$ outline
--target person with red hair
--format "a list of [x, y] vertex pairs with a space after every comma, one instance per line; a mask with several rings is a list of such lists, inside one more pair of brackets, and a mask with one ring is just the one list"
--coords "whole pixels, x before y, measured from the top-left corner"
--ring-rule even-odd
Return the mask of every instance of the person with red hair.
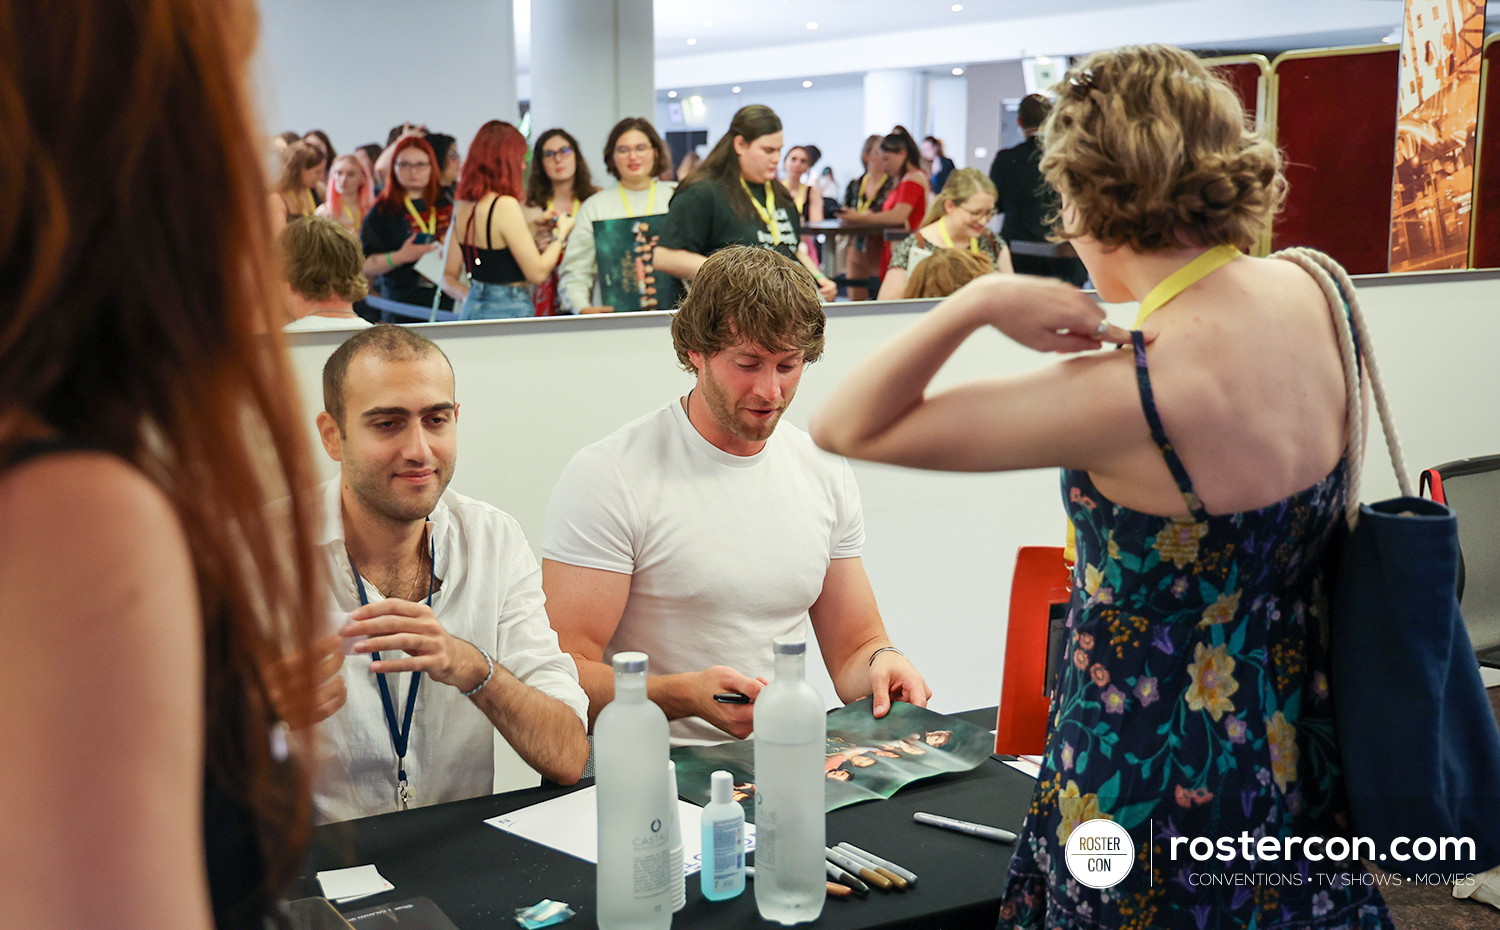
[[[545, 281], [557, 264], [574, 221], [572, 214], [558, 216], [554, 240], [539, 252], [522, 211], [524, 163], [528, 143], [514, 125], [493, 119], [482, 126], [471, 143], [457, 192], [454, 243], [458, 248], [449, 250], [443, 276], [445, 290], [463, 295], [461, 320], [530, 317], [535, 312], [529, 286]], [[466, 291], [462, 279], [465, 268], [472, 280]]]
[[449, 309], [462, 294], [451, 289], [440, 295], [436, 284], [414, 266], [424, 255], [440, 249], [453, 214], [453, 203], [441, 193], [437, 160], [431, 147], [421, 136], [406, 136], [394, 145], [392, 178], [371, 207], [362, 224], [360, 236], [366, 259], [363, 271], [377, 282], [380, 297], [426, 308]]
[[329, 173], [328, 197], [326, 201], [316, 209], [316, 215], [332, 219], [358, 236], [361, 230], [363, 219], [373, 204], [374, 195], [372, 182], [363, 164], [355, 155], [347, 154], [336, 157]]

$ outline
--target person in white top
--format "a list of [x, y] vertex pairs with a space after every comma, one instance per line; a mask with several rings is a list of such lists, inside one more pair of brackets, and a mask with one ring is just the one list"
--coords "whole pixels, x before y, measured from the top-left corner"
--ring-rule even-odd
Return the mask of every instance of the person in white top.
[[665, 144], [650, 122], [643, 118], [631, 117], [619, 121], [610, 133], [603, 153], [607, 170], [621, 183], [592, 195], [583, 204], [568, 240], [566, 253], [560, 267], [560, 284], [563, 312], [574, 314], [613, 312], [626, 309], [595, 303], [595, 286], [598, 276], [594, 221], [601, 220], [665, 215], [677, 185], [675, 181], [661, 181], [656, 178], [670, 167], [670, 157]]
[[589, 752], [584, 721], [588, 706], [573, 661], [560, 650], [545, 611], [538, 566], [515, 519], [487, 504], [447, 490], [457, 458], [457, 406], [451, 365], [435, 344], [407, 328], [384, 324], [356, 334], [333, 353], [324, 369], [325, 409], [316, 420], [323, 447], [341, 466], [341, 475], [326, 486], [324, 524], [319, 540], [330, 580], [333, 613], [351, 612], [337, 630], [350, 657], [337, 669], [348, 698], [321, 723], [326, 752], [314, 793], [319, 818], [339, 820], [488, 794], [493, 786], [492, 734], [497, 730], [526, 762], [549, 779], [569, 785], [580, 777]]
[[690, 393], [579, 452], [564, 471], [549, 503], [543, 541], [543, 585], [560, 643], [576, 660], [592, 720], [614, 695], [609, 659], [619, 651], [642, 650], [650, 656], [649, 695], [668, 714], [675, 744], [747, 737], [753, 727], [753, 703], [719, 703], [714, 694], [735, 691], [753, 700], [772, 669], [771, 638], [799, 631], [810, 621], [838, 696], [848, 702], [873, 693], [873, 713], [882, 717], [895, 699], [925, 706], [931, 693], [922, 677], [889, 640], [860, 557], [864, 535], [858, 490], [846, 460], [819, 452], [804, 431], [778, 422], [795, 392], [805, 365], [822, 355], [824, 316], [816, 282], [803, 267], [773, 250], [729, 245], [706, 258], [672, 325], [679, 362], [698, 379]]
[[368, 294], [368, 284], [362, 270], [363, 256], [358, 239], [343, 225], [327, 217], [309, 216], [293, 220], [278, 235], [281, 268], [287, 283], [294, 320], [284, 327], [284, 331], [343, 330], [371, 325], [355, 313], [352, 304]]

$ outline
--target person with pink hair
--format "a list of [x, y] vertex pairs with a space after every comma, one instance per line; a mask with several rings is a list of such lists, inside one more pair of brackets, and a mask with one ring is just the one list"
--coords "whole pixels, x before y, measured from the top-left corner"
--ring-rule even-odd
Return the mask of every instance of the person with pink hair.
[[346, 154], [336, 157], [330, 170], [327, 200], [316, 209], [316, 215], [332, 219], [358, 236], [365, 216], [373, 204], [374, 196], [372, 181], [362, 162], [355, 155]]

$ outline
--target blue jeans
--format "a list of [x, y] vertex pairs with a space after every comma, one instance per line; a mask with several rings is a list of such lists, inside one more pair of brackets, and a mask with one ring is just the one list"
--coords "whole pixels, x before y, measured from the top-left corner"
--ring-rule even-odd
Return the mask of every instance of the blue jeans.
[[518, 285], [495, 284], [476, 281], [472, 283], [460, 313], [460, 320], [477, 320], [528, 317], [533, 316], [535, 312], [529, 287]]

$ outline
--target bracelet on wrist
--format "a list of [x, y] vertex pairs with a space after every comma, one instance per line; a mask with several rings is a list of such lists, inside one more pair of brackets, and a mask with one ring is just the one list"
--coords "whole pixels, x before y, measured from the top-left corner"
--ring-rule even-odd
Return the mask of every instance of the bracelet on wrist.
[[885, 646], [874, 651], [869, 658], [868, 666], [873, 666], [873, 663], [880, 654], [888, 651], [893, 652], [904, 657], [904, 653], [894, 646]]
[[489, 653], [482, 648], [474, 646], [484, 658], [488, 666], [488, 672], [484, 678], [480, 683], [470, 690], [460, 692], [464, 697], [469, 698], [479, 693], [490, 681], [494, 674], [495, 668], [494, 662]]
[[388, 267], [395, 267], [396, 263], [393, 258], [393, 252], [389, 252], [385, 254], [385, 257]]

